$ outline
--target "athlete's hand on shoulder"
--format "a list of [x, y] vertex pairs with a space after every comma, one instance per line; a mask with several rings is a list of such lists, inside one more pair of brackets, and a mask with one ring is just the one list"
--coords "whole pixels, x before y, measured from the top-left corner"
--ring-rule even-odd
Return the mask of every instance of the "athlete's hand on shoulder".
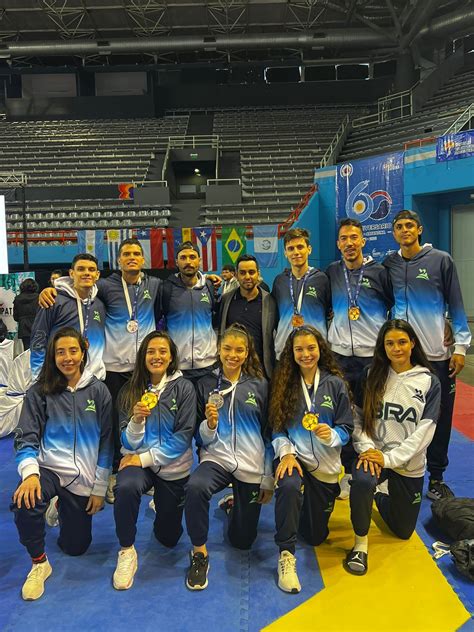
[[271, 500], [273, 496], [273, 490], [263, 489], [261, 487], [259, 494], [258, 501], [256, 501], [260, 504], [268, 504]]
[[27, 477], [18, 487], [14, 493], [13, 498], [13, 503], [16, 503], [17, 507], [21, 509], [22, 502], [27, 509], [33, 508], [35, 507], [36, 499], [41, 500], [41, 487], [39, 477], [36, 473]]
[[133, 466], [139, 467], [141, 468], [142, 466], [141, 461], [139, 455], [135, 454], [127, 454], [122, 457], [122, 458], [120, 462], [118, 470], [120, 471], [126, 467]]
[[54, 306], [56, 297], [58, 292], [55, 288], [49, 287], [42, 290], [39, 296], [38, 301], [40, 307], [44, 309], [48, 309], [50, 307]]
[[101, 510], [104, 504], [104, 497], [91, 494], [86, 507], [86, 511], [89, 515], [93, 515]]
[[450, 360], [449, 367], [449, 377], [453, 377], [457, 375], [461, 372], [465, 365], [465, 356], [461, 354], [453, 354]]
[[208, 274], [207, 277], [212, 283], [215, 289], [217, 289], [221, 286], [222, 282], [222, 278], [220, 276], [213, 274]]
[[323, 423], [319, 423], [316, 427], [313, 432], [314, 432], [316, 436], [324, 441], [326, 441], [330, 440], [331, 436], [331, 427], [327, 424]]
[[210, 430], [215, 430], [217, 426], [218, 422], [218, 410], [215, 404], [207, 403], [205, 409], [205, 414], [208, 426]]
[[280, 459], [280, 462], [276, 469], [275, 476], [275, 480], [282, 479], [287, 472], [290, 477], [292, 474], [295, 468], [302, 478], [303, 476], [303, 471], [301, 466], [293, 454], [287, 454]]

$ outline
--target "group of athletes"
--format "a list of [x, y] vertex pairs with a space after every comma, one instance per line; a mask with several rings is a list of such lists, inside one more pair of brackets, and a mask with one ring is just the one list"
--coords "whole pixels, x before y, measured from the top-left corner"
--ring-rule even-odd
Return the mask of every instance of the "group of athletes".
[[[210, 499], [231, 485], [218, 504], [227, 515], [229, 544], [249, 550], [256, 538], [261, 505], [275, 497], [275, 542], [278, 547], [278, 587], [293, 594], [301, 590], [296, 567], [297, 536], [315, 547], [327, 539], [329, 519], [342, 486], [348, 486], [354, 544], [343, 562], [347, 572], [361, 576], [368, 570], [368, 538], [373, 502], [395, 537], [410, 538], [420, 510], [426, 464], [429, 471], [427, 496], [439, 499], [453, 494], [442, 478], [446, 468], [457, 373], [461, 372], [470, 337], [455, 266], [449, 254], [421, 244], [422, 225], [417, 214], [406, 210], [396, 214], [392, 231], [399, 248], [381, 264], [362, 254], [365, 241], [360, 223], [349, 218], [339, 223], [337, 245], [342, 257], [323, 272], [309, 265], [310, 237], [305, 229], [291, 229], [284, 235], [284, 251], [290, 267], [276, 277], [270, 294], [260, 287], [258, 262], [250, 255], [241, 256], [235, 269], [239, 286], [218, 299], [219, 277], [201, 274], [198, 248], [189, 241], [182, 244], [175, 255], [178, 271], [163, 282], [144, 273], [143, 249], [137, 239], [122, 242], [118, 259], [120, 270], [101, 280], [95, 257], [85, 253], [74, 257], [68, 276], [55, 280], [55, 288], [43, 291], [31, 338], [32, 385], [26, 392], [15, 441], [20, 482], [13, 495], [11, 507], [20, 538], [33, 563], [22, 589], [24, 600], [39, 599], [52, 569], [45, 552], [45, 522], [59, 525], [58, 546], [68, 555], [82, 555], [91, 543], [91, 517], [103, 508], [105, 496], [112, 503], [119, 549], [112, 585], [120, 591], [131, 588], [139, 564], [134, 542], [142, 495], [153, 494], [154, 535], [163, 546], [174, 547], [183, 533], [182, 514], [192, 546], [186, 588], [200, 591], [208, 586], [209, 554], [207, 549]], [[199, 464], [194, 465], [194, 446]]]

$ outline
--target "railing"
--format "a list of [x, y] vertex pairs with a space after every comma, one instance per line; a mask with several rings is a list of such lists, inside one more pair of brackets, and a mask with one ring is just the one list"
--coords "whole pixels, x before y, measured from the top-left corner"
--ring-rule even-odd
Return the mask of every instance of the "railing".
[[132, 182], [133, 186], [136, 188], [137, 185], [142, 186], [146, 183], [147, 184], [158, 184], [162, 186], [162, 188], [167, 188], [169, 183], [165, 180], [147, 180], [145, 179], [139, 182]]
[[335, 164], [339, 153], [350, 131], [351, 127], [349, 115], [346, 115], [341, 124], [320, 162], [320, 168]]
[[222, 183], [236, 183], [241, 186], [241, 179], [239, 178], [213, 178], [207, 180], [207, 187], [211, 184], [219, 185]]
[[462, 130], [462, 129], [466, 124], [470, 124], [471, 119], [474, 119], [474, 103], [471, 103], [466, 109], [452, 124], [444, 133], [443, 135], [456, 133]]
[[385, 97], [378, 99], [377, 106], [377, 112], [373, 114], [357, 118], [352, 120], [352, 124], [353, 128], [373, 126], [387, 121], [400, 120], [413, 114], [413, 87], [412, 89], [389, 95]]

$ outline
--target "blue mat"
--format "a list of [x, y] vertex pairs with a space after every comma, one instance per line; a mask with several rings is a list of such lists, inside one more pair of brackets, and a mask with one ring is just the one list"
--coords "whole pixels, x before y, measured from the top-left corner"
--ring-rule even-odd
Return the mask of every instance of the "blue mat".
[[297, 548], [298, 572], [303, 588], [299, 595], [281, 593], [276, 584], [277, 549], [273, 541], [274, 529], [274, 504], [263, 507], [257, 540], [251, 552], [239, 552], [225, 542], [225, 515], [217, 506], [217, 498], [213, 499], [210, 515], [211, 528], [208, 545], [210, 557], [209, 586], [205, 591], [193, 592], [186, 589], [184, 581], [190, 547], [186, 532], [175, 550], [167, 550], [157, 542], [152, 533], [153, 512], [148, 508], [149, 496], [144, 496], [140, 512], [136, 545], [139, 557], [139, 567], [133, 587], [127, 591], [118, 592], [113, 589], [111, 581], [117, 558], [118, 544], [115, 534], [112, 507], [108, 505], [93, 520], [93, 541], [89, 551], [82, 557], [71, 558], [62, 554], [56, 543], [57, 529], [47, 528], [47, 552], [53, 567], [53, 575], [47, 580], [44, 597], [35, 602], [23, 602], [20, 594], [21, 586], [30, 567], [28, 555], [19, 542], [12, 516], [7, 507], [18, 479], [13, 456], [11, 437], [0, 440], [0, 582], [0, 630], [15, 632], [97, 630], [118, 632], [125, 630], [155, 631], [158, 626], [170, 632], [187, 630], [213, 632], [257, 631], [291, 610], [319, 591], [323, 586], [313, 548], [302, 544]]

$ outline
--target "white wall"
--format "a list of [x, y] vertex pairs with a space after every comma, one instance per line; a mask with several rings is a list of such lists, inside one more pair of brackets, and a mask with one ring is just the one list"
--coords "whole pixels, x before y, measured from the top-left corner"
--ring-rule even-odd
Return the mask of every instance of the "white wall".
[[454, 207], [452, 214], [452, 247], [451, 252], [457, 268], [463, 295], [464, 305], [468, 318], [474, 320], [474, 204], [471, 205]]

